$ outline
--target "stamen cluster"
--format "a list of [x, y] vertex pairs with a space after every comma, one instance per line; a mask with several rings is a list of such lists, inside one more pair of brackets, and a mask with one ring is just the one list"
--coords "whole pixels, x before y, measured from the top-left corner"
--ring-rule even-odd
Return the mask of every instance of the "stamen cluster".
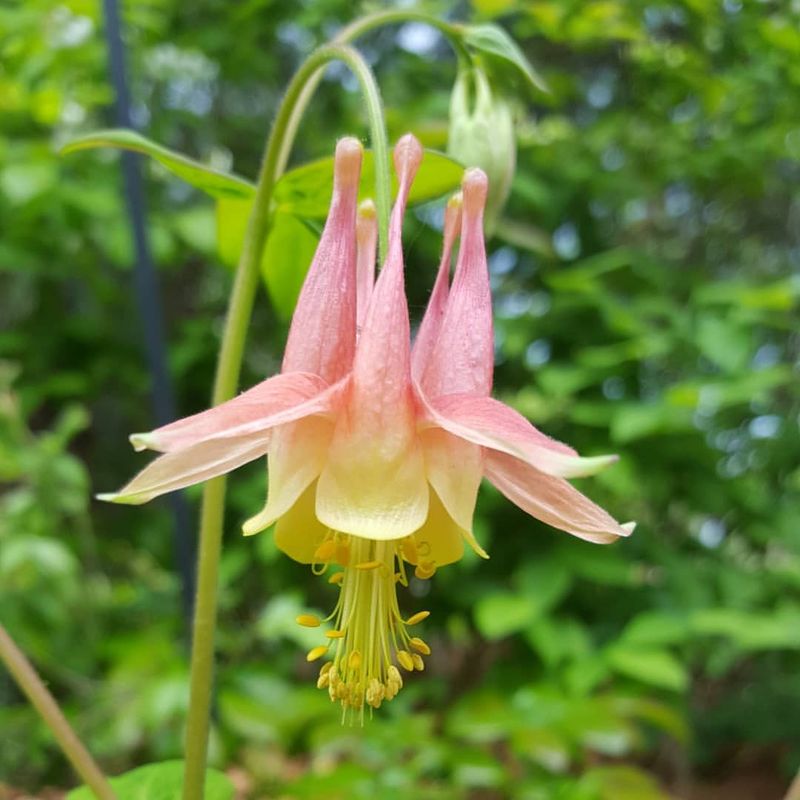
[[334, 569], [327, 582], [340, 588], [339, 598], [332, 613], [324, 620], [310, 614], [299, 615], [297, 623], [307, 627], [319, 627], [324, 622], [333, 622], [333, 628], [324, 632], [328, 642], [311, 649], [307, 655], [307, 661], [315, 661], [326, 656], [333, 656], [320, 670], [317, 687], [328, 690], [332, 702], [340, 702], [345, 719], [351, 711], [363, 721], [364, 707], [379, 708], [383, 701], [393, 700], [404, 684], [400, 669], [408, 672], [424, 670], [423, 656], [430, 655], [431, 649], [422, 638], [410, 635], [408, 629], [429, 617], [429, 611], [420, 611], [405, 620], [400, 613], [396, 590], [397, 583], [407, 587], [409, 580], [408, 564], [414, 567], [414, 577], [424, 580], [432, 577], [436, 569], [435, 562], [426, 558], [430, 551], [430, 544], [414, 535], [391, 541], [376, 541], [330, 531], [315, 551], [312, 571], [320, 576]]

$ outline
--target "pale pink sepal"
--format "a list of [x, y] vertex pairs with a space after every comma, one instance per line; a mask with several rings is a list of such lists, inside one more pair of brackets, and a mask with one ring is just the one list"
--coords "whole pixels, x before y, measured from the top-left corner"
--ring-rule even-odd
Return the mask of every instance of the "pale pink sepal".
[[365, 319], [375, 280], [375, 270], [377, 239], [378, 233], [377, 228], [376, 209], [373, 201], [368, 199], [359, 204], [356, 227], [357, 247], [357, 331], [361, 330]]
[[582, 539], [601, 544], [610, 543], [621, 537], [630, 535], [634, 528], [634, 523], [620, 524], [605, 511], [582, 494], [565, 480], [545, 474], [526, 463], [505, 453], [489, 452], [486, 457], [485, 476], [494, 486], [521, 509], [545, 523]]
[[327, 414], [333, 409], [336, 395], [342, 385], [331, 387], [321, 378], [311, 373], [287, 373], [271, 377], [223, 404], [174, 422], [150, 432], [131, 435], [130, 440], [137, 451], [148, 449], [164, 452], [176, 451], [210, 438], [215, 438], [255, 434], [311, 414]]
[[461, 228], [462, 195], [459, 193], [450, 198], [446, 207], [443, 234], [443, 248], [436, 279], [423, 318], [420, 323], [412, 349], [412, 375], [419, 380], [423, 380], [425, 371], [440, 332], [448, 300], [452, 250]]
[[315, 373], [331, 383], [343, 377], [351, 368], [356, 342], [356, 208], [363, 146], [356, 139], [349, 137], [340, 140], [337, 144], [334, 162], [334, 188], [329, 214], [318, 246], [304, 283], [294, 312], [283, 359], [282, 372], [302, 371]]
[[429, 396], [457, 393], [490, 395], [492, 384], [494, 353], [491, 295], [483, 231], [483, 214], [488, 186], [486, 175], [480, 169], [474, 168], [466, 171], [462, 186], [463, 200], [461, 242], [452, 284], [439, 335], [421, 379], [421, 385]]
[[266, 454], [269, 444], [269, 432], [259, 437], [248, 435], [234, 437], [204, 440], [182, 449], [159, 456], [117, 493], [96, 494], [97, 499], [124, 504], [138, 505], [164, 494], [226, 473], [246, 463]]
[[564, 478], [582, 477], [593, 474], [619, 459], [615, 454], [584, 458], [579, 456], [569, 447], [541, 433], [527, 420], [512, 408], [492, 398], [469, 395], [447, 395], [431, 400], [421, 398], [424, 406], [427, 425], [440, 427], [453, 434], [473, 443], [518, 457], [545, 473]]
[[[345, 381], [340, 382], [307, 399], [301, 399], [294, 405], [267, 416], [250, 418], [243, 422], [239, 414], [230, 415], [227, 403], [198, 415], [194, 425], [188, 425], [191, 418], [186, 419], [187, 426], [179, 429], [181, 447], [175, 447], [151, 463], [119, 492], [97, 495], [98, 499], [121, 503], [139, 504], [165, 493], [220, 475], [265, 454], [270, 447], [273, 429], [277, 426], [305, 418], [333, 416], [337, 411]], [[302, 383], [308, 376], [300, 374], [287, 374], [284, 378], [292, 377]], [[323, 381], [315, 376], [310, 376], [317, 385]]]

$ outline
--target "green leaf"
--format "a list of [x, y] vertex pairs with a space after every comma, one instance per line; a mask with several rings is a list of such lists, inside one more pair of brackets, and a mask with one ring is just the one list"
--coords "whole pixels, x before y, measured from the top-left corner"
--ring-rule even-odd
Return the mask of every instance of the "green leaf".
[[580, 789], [589, 790], [591, 798], [598, 800], [669, 800], [669, 796], [662, 791], [654, 779], [640, 768], [630, 766], [609, 766], [593, 767], [581, 776], [578, 785]]
[[691, 635], [691, 629], [688, 619], [672, 614], [655, 611], [644, 611], [635, 616], [624, 630], [621, 637], [624, 642], [637, 645], [654, 646], [672, 644], [686, 641]]
[[[111, 779], [110, 783], [117, 796], [117, 800], [180, 800], [183, 781], [183, 773], [184, 765], [182, 761], [169, 761], [142, 766]], [[209, 769], [206, 774], [205, 800], [231, 800], [234, 795], [234, 787], [223, 773]], [[95, 796], [88, 787], [81, 787], [67, 794], [67, 800], [95, 800]]]
[[463, 42], [469, 49], [507, 62], [517, 69], [526, 80], [535, 88], [543, 92], [549, 93], [549, 88], [544, 80], [529, 62], [525, 55], [516, 43], [506, 32], [502, 27], [493, 24], [487, 23], [478, 25], [464, 26], [462, 30]]
[[[284, 319], [289, 319], [293, 311], [304, 279], [314, 255], [319, 239], [311, 224], [299, 219], [293, 215], [279, 210], [274, 215], [262, 256], [261, 274], [274, 307]], [[238, 262], [253, 201], [228, 197], [218, 199], [216, 206], [217, 249], [221, 262], [234, 269]]]
[[488, 639], [495, 640], [518, 632], [524, 629], [534, 621], [537, 615], [537, 610], [534, 597], [523, 593], [505, 592], [498, 592], [481, 598], [474, 609], [475, 621], [479, 631]]
[[565, 661], [574, 662], [579, 659], [588, 656], [591, 652], [591, 642], [585, 627], [577, 620], [566, 618], [561, 618], [545, 615], [531, 624], [525, 632], [526, 639], [532, 648], [536, 650], [544, 663], [549, 667], [554, 667]]
[[9, 163], [0, 173], [0, 190], [14, 206], [21, 206], [52, 191], [58, 182], [58, 174], [52, 163], [26, 163]]
[[292, 215], [278, 211], [274, 217], [264, 250], [261, 267], [262, 275], [274, 307], [286, 319], [290, 318], [295, 307], [299, 293], [317, 247], [318, 238], [305, 222]]
[[625, 643], [618, 643], [606, 651], [606, 660], [615, 671], [626, 676], [652, 686], [678, 692], [684, 691], [690, 682], [685, 666], [666, 650], [646, 649]]
[[727, 637], [738, 646], [747, 650], [763, 650], [800, 649], [800, 609], [790, 606], [786, 606], [765, 614], [729, 608], [712, 608], [696, 610], [691, 617], [691, 626], [695, 634]]
[[[274, 200], [279, 210], [303, 217], [322, 220], [327, 214], [332, 192], [333, 158], [329, 157], [307, 163], [284, 174], [277, 182], [274, 193]], [[425, 150], [424, 158], [410, 190], [409, 204], [414, 205], [430, 201], [457, 189], [460, 185], [464, 169], [458, 162], [437, 151]], [[360, 199], [374, 196], [374, 159], [371, 151], [365, 151], [362, 166], [360, 185]], [[393, 193], [397, 190], [396, 179], [393, 175]]]
[[204, 165], [176, 152], [163, 147], [132, 130], [122, 129], [112, 129], [94, 132], [71, 141], [60, 150], [63, 155], [81, 150], [105, 147], [112, 147], [142, 153], [149, 156], [160, 163], [172, 173], [199, 189], [216, 198], [231, 197], [249, 198], [253, 196], [255, 188], [251, 183], [235, 175], [222, 172]]

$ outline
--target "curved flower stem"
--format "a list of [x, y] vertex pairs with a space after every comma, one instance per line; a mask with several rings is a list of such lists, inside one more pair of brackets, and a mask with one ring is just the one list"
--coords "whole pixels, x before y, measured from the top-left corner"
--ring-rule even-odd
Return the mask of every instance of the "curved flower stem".
[[0, 623], [0, 658], [5, 664], [14, 679], [47, 724], [60, 747], [80, 778], [99, 800], [116, 800], [116, 795], [101, 770], [67, 721], [56, 702], [44, 684], [31, 663], [16, 645], [4, 628]]
[[[376, 12], [358, 19], [341, 29], [331, 42], [338, 44], [346, 44], [370, 31], [385, 25], [403, 22], [419, 22], [431, 25], [441, 31], [451, 43], [460, 61], [470, 61], [470, 55], [459, 38], [457, 26], [424, 13], [411, 10], [396, 9]], [[322, 69], [318, 71], [307, 81], [293, 109], [287, 127], [287, 136], [279, 156], [279, 166], [281, 172], [285, 169], [293, 141], [304, 113], [322, 78]], [[384, 252], [381, 247], [380, 258], [382, 263]]]
[[[279, 154], [286, 141], [294, 137], [288, 132], [293, 110], [310, 78], [329, 61], [339, 60], [348, 65], [359, 79], [366, 102], [375, 161], [376, 197], [381, 242], [384, 247], [388, 236], [390, 193], [389, 153], [380, 95], [369, 67], [355, 50], [343, 45], [328, 45], [318, 49], [304, 62], [290, 82], [272, 127], [259, 175], [256, 193], [230, 299], [218, 360], [212, 403], [217, 405], [232, 398], [237, 390], [244, 347], [258, 281], [260, 260], [270, 223], [270, 208], [275, 185], [282, 171]], [[224, 476], [205, 483], [201, 514], [197, 585], [192, 641], [190, 691], [190, 702], [187, 720], [183, 800], [202, 800], [206, 768], [213, 671], [219, 563], [223, 530], [226, 481]]]

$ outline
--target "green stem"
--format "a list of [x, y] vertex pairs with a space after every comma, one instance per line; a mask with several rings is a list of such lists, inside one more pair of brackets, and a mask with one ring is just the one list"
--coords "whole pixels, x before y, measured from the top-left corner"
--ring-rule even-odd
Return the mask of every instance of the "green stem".
[[[254, 201], [229, 303], [218, 361], [212, 404], [217, 405], [232, 398], [237, 390], [244, 347], [258, 281], [260, 260], [270, 223], [270, 208], [275, 185], [283, 169], [279, 154], [286, 139], [295, 136], [287, 131], [293, 110], [310, 78], [329, 61], [339, 60], [348, 65], [358, 78], [367, 103], [376, 176], [376, 203], [382, 243], [387, 240], [390, 198], [389, 154], [380, 95], [369, 67], [354, 49], [342, 45], [328, 45], [318, 49], [303, 63], [289, 84], [271, 130], [260, 172]], [[205, 780], [213, 674], [219, 564], [223, 531], [226, 478], [222, 476], [208, 481], [204, 488], [201, 515], [197, 591], [194, 616], [191, 659], [190, 697], [185, 744], [185, 769], [182, 800], [202, 800]]]
[[67, 721], [53, 697], [47, 689], [31, 663], [16, 645], [4, 628], [0, 623], [0, 658], [5, 664], [14, 679], [47, 724], [60, 747], [85, 785], [92, 791], [98, 800], [116, 800], [116, 795], [101, 770]]
[[460, 38], [458, 26], [422, 12], [402, 9], [390, 9], [369, 14], [354, 21], [340, 30], [333, 41], [337, 43], [348, 43], [368, 32], [385, 25], [407, 22], [419, 22], [430, 25], [440, 31], [451, 43], [459, 56], [469, 59], [469, 55]]
[[[380, 11], [364, 16], [341, 29], [332, 41], [339, 44], [349, 43], [368, 32], [384, 25], [414, 21], [428, 24], [438, 29], [448, 38], [461, 62], [469, 62], [471, 57], [461, 41], [457, 26], [421, 12], [400, 9]], [[284, 170], [288, 162], [290, 150], [304, 113], [322, 78], [321, 68], [308, 81], [304, 87], [292, 112], [287, 128], [287, 137], [279, 156], [280, 171]], [[381, 249], [380, 259], [382, 262], [384, 253]]]

